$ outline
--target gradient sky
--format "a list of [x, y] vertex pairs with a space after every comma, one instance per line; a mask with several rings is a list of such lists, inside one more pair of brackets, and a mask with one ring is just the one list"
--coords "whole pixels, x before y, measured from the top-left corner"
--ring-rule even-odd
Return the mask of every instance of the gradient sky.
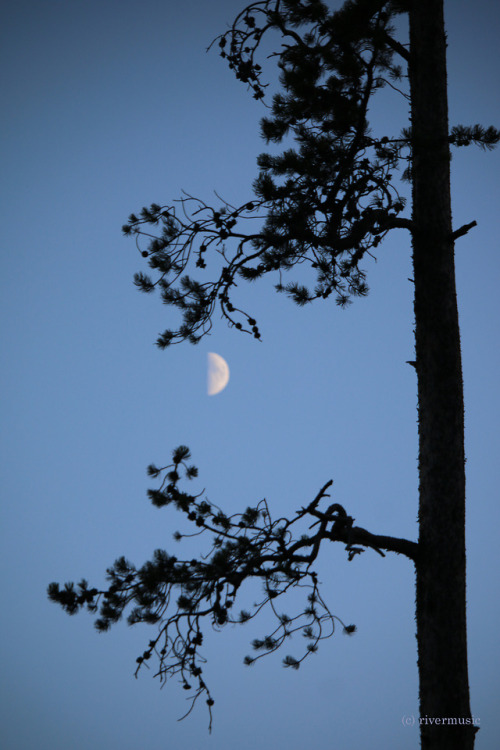
[[[342, 312], [331, 300], [300, 309], [266, 283], [239, 286], [242, 301], [260, 324], [262, 344], [218, 322], [197, 348], [186, 344], [161, 353], [153, 344], [173, 313], [155, 298], [139, 295], [131, 275], [142, 267], [133, 242], [120, 234], [128, 214], [154, 202], [168, 204], [184, 189], [211, 201], [214, 189], [235, 204], [250, 199], [256, 154], [265, 149], [257, 131], [263, 111], [208, 45], [242, 6], [235, 0], [169, 2], [156, 0], [12, 0], [3, 5], [1, 38], [2, 96], [2, 480], [2, 746], [8, 750], [53, 749], [244, 750], [313, 747], [317, 750], [418, 746], [418, 727], [403, 727], [402, 716], [418, 716], [413, 569], [408, 559], [367, 551], [348, 564], [342, 545], [326, 547], [318, 566], [331, 611], [359, 628], [351, 639], [338, 633], [294, 673], [281, 667], [282, 656], [299, 653], [301, 637], [284, 652], [247, 668], [241, 664], [252, 639], [266, 634], [266, 617], [209, 638], [207, 677], [216, 701], [213, 734], [207, 734], [207, 714], [202, 703], [185, 722], [176, 722], [188, 707], [175, 679], [162, 690], [147, 670], [134, 680], [135, 660], [149, 640], [149, 629], [119, 625], [106, 634], [97, 634], [87, 613], [71, 619], [45, 597], [48, 582], [87, 579], [102, 586], [105, 569], [121, 554], [141, 565], [158, 546], [184, 557], [171, 536], [183, 523], [176, 511], [151, 507], [146, 497], [148, 463], [166, 464], [175, 445], [189, 444], [208, 497], [232, 513], [266, 497], [276, 516], [292, 512], [311, 500], [327, 479], [334, 478], [334, 498], [370, 532], [417, 538], [416, 378], [406, 360], [413, 358], [410, 248], [407, 233], [397, 230], [379, 249], [378, 262], [367, 265], [371, 294]], [[455, 227], [476, 219], [479, 226], [457, 242], [457, 278], [463, 346], [467, 431], [469, 652], [472, 711], [481, 721], [477, 750], [500, 747], [498, 622], [499, 618], [498, 472], [499, 438], [499, 150], [489, 154], [473, 148], [455, 151], [452, 167]], [[499, 6], [497, 0], [448, 0], [450, 124], [500, 124]], [[377, 133], [394, 135], [405, 125], [406, 107], [394, 95], [379, 105], [373, 125]], [[206, 352], [222, 354], [232, 371], [229, 386], [216, 397], [206, 396]]]

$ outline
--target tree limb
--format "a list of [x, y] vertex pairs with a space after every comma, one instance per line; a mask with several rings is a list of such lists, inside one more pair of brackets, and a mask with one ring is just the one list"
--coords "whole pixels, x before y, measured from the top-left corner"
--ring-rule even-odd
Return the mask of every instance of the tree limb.
[[[151, 559], [138, 569], [122, 556], [107, 571], [108, 588], [91, 588], [85, 579], [76, 585], [51, 583], [48, 589], [49, 598], [71, 615], [84, 608], [97, 617], [95, 627], [103, 632], [121, 619], [127, 609], [129, 624], [146, 623], [157, 626], [156, 633], [136, 662], [136, 673], [155, 656], [159, 664], [157, 675], [162, 683], [173, 676], [178, 676], [184, 690], [189, 691], [193, 704], [204, 695], [211, 719], [212, 697], [203, 675], [205, 659], [200, 651], [207, 626], [219, 630], [226, 624], [244, 623], [255, 618], [265, 606], [275, 618], [275, 626], [268, 635], [251, 643], [259, 655], [245, 658], [246, 665], [279, 649], [293, 633], [300, 632], [309, 640], [300, 658], [288, 655], [283, 659], [284, 666], [296, 669], [307, 656], [317, 650], [320, 641], [333, 635], [337, 622], [347, 634], [355, 632], [355, 625], [345, 625], [339, 617], [331, 612], [321, 595], [317, 573], [311, 569], [325, 540], [344, 543], [349, 561], [369, 547], [384, 557], [384, 551], [396, 552], [416, 561], [417, 544], [408, 540], [376, 535], [354, 525], [354, 520], [338, 502], [322, 510], [321, 505], [333, 481], [326, 482], [312, 501], [290, 516], [273, 519], [266, 500], [230, 516], [200, 494], [187, 493], [177, 487], [182, 475], [189, 481], [198, 475], [196, 467], [187, 463], [191, 456], [187, 446], [180, 446], [173, 451], [171, 464], [160, 468], [152, 464], [148, 468], [148, 475], [161, 480], [160, 488], [147, 491], [152, 503], [158, 508], [171, 504], [195, 526], [195, 533], [173, 535], [178, 541], [184, 536], [209, 536], [209, 550], [193, 559], [182, 559], [157, 549]], [[247, 610], [236, 611], [236, 598], [249, 580], [261, 581], [262, 593]], [[306, 601], [297, 608], [296, 596], [292, 603], [295, 611], [290, 617], [276, 607], [275, 599], [291, 591], [306, 593]], [[312, 518], [313, 533], [299, 533]]]
[[389, 218], [382, 224], [383, 231], [386, 231], [387, 229], [400, 228], [408, 229], [411, 233], [413, 230], [413, 224], [411, 220], [406, 218], [401, 218], [395, 217], [393, 218]]
[[463, 236], [469, 232], [469, 230], [476, 226], [477, 226], [477, 222], [475, 220], [465, 225], [464, 225], [457, 230], [453, 232], [452, 237], [453, 241], [460, 237]]
[[399, 42], [391, 37], [386, 31], [383, 35], [384, 40], [388, 46], [402, 57], [409, 63], [410, 58], [410, 54], [408, 50]]
[[384, 535], [375, 535], [363, 528], [354, 526], [353, 527], [333, 530], [324, 536], [334, 541], [341, 541], [347, 543], [347, 549], [353, 545], [359, 545], [372, 548], [382, 556], [385, 556], [382, 550], [404, 555], [416, 563], [418, 552], [418, 543], [406, 539], [393, 537]]

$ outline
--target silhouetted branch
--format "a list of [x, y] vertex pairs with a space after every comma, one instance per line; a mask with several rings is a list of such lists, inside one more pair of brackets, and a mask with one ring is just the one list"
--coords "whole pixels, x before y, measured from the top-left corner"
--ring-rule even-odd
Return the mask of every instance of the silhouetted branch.
[[[265, 499], [242, 512], [228, 516], [216, 505], [198, 494], [187, 493], [178, 487], [182, 474], [188, 481], [198, 476], [196, 467], [189, 464], [190, 454], [188, 447], [180, 446], [172, 452], [172, 464], [159, 468], [152, 464], [148, 468], [148, 474], [161, 480], [159, 488], [147, 491], [155, 507], [174, 505], [196, 528], [195, 534], [173, 534], [179, 541], [184, 536], [209, 536], [209, 550], [198, 558], [181, 560], [163, 550], [156, 550], [153, 559], [138, 569], [122, 556], [107, 571], [108, 589], [91, 588], [84, 579], [77, 585], [68, 582], [62, 589], [56, 582], [49, 585], [48, 598], [58, 603], [71, 615], [85, 607], [96, 616], [95, 627], [105, 632], [129, 610], [127, 621], [132, 625], [141, 622], [157, 625], [158, 631], [137, 661], [136, 673], [155, 656], [159, 664], [157, 674], [162, 684], [170, 677], [179, 675], [184, 689], [190, 693], [193, 705], [204, 694], [208, 708], [212, 708], [213, 700], [203, 674], [205, 660], [200, 650], [204, 639], [203, 630], [207, 624], [218, 631], [226, 624], [244, 623], [253, 619], [267, 606], [276, 620], [276, 627], [267, 635], [252, 642], [256, 656], [247, 656], [244, 663], [251, 664], [263, 656], [279, 649], [294, 633], [301, 631], [308, 641], [305, 651], [299, 658], [285, 656], [284, 665], [296, 669], [306, 657], [317, 650], [319, 642], [333, 635], [337, 621], [348, 635], [356, 630], [353, 625], [346, 626], [329, 608], [321, 595], [317, 573], [312, 568], [324, 540], [344, 543], [349, 561], [369, 547], [384, 557], [384, 550], [403, 554], [415, 561], [417, 545], [407, 540], [375, 535], [352, 524], [354, 520], [338, 502], [320, 510], [333, 481], [326, 482], [311, 503], [297, 511], [291, 518], [273, 519]], [[262, 595], [250, 607], [235, 614], [236, 597], [245, 583], [253, 578], [262, 581]], [[290, 617], [277, 610], [275, 600], [293, 589], [306, 593], [305, 606]], [[305, 533], [297, 534], [297, 527], [306, 523]]]
[[475, 220], [465, 225], [464, 225], [454, 232], [452, 236], [453, 240], [455, 240], [460, 237], [463, 236], [469, 232], [473, 227], [477, 226], [477, 222]]
[[383, 535], [375, 535], [362, 528], [353, 526], [353, 527], [337, 529], [332, 531], [328, 537], [333, 541], [341, 541], [345, 543], [353, 549], [355, 545], [359, 545], [373, 549], [381, 555], [385, 556], [382, 550], [404, 555], [416, 563], [418, 552], [418, 544], [409, 540]]
[[408, 50], [399, 42], [393, 38], [387, 33], [384, 34], [384, 39], [389, 47], [398, 54], [405, 59], [408, 63], [410, 59], [410, 54]]
[[473, 145], [477, 145], [484, 150], [492, 150], [500, 141], [500, 130], [492, 126], [485, 127], [479, 124], [468, 126], [459, 125], [452, 127], [449, 137], [449, 143], [458, 147]]
[[[265, 34], [274, 32], [281, 44], [273, 55], [280, 70], [281, 91], [274, 95], [269, 115], [261, 120], [262, 133], [267, 143], [279, 143], [291, 137], [294, 145], [279, 155], [263, 153], [258, 158], [259, 174], [253, 185], [255, 198], [237, 208], [222, 200], [220, 208], [188, 195], [170, 206], [154, 205], [130, 216], [123, 232], [135, 236], [141, 253], [158, 276], [154, 279], [143, 273], [136, 274], [135, 283], [144, 292], [160, 291], [163, 303], [176, 307], [182, 313], [181, 325], [163, 332], [156, 343], [162, 348], [186, 339], [195, 344], [209, 331], [217, 308], [227, 323], [260, 339], [260, 331], [254, 316], [239, 308], [233, 297], [239, 278], [250, 282], [272, 272], [278, 276], [274, 287], [300, 305], [333, 296], [337, 304], [344, 307], [355, 297], [369, 293], [362, 261], [371, 256], [391, 228], [411, 228], [409, 219], [399, 218], [406, 204], [392, 177], [400, 162], [409, 160], [407, 136], [372, 138], [367, 121], [371, 96], [391, 79], [401, 78], [400, 68], [391, 62], [396, 43], [392, 38], [392, 12], [387, 2], [349, 3], [334, 12], [322, 1], [301, 3], [264, 0], [252, 3], [239, 13], [231, 27], [214, 41], [238, 79], [250, 86], [256, 100], [264, 97], [263, 69], [255, 60]], [[313, 289], [299, 281], [285, 282], [285, 274], [305, 263], [311, 267], [316, 280]], [[199, 281], [190, 275], [194, 265]]]

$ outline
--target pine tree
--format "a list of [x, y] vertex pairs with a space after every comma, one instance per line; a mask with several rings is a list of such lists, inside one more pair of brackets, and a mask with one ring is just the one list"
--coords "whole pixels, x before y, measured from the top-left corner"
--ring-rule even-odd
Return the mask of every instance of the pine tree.
[[[283, 665], [295, 669], [340, 624], [346, 634], [355, 630], [331, 613], [322, 596], [312, 564], [327, 541], [344, 543], [349, 561], [368, 547], [384, 556], [388, 551], [405, 555], [415, 564], [417, 595], [416, 612], [421, 716], [457, 719], [449, 724], [421, 724], [422, 747], [431, 750], [472, 750], [476, 728], [471, 719], [467, 664], [465, 581], [465, 499], [463, 391], [454, 263], [454, 242], [476, 225], [473, 221], [453, 230], [450, 203], [450, 148], [476, 144], [489, 150], [500, 140], [500, 131], [478, 125], [449, 127], [447, 110], [446, 45], [442, 0], [349, 0], [335, 12], [320, 0], [263, 0], [249, 4], [214, 44], [239, 79], [247, 85], [256, 100], [264, 99], [266, 86], [257, 55], [264, 37], [273, 33], [282, 43], [276, 55], [281, 87], [260, 127], [267, 143], [287, 146], [281, 155], [261, 154], [252, 199], [237, 207], [223, 201], [218, 209], [188, 194], [170, 206], [153, 205], [130, 217], [123, 231], [135, 238], [154, 275], [136, 273], [135, 284], [146, 293], [159, 289], [163, 302], [180, 310], [182, 320], [178, 328], [164, 331], [156, 342], [161, 349], [185, 340], [196, 343], [210, 330], [217, 309], [229, 325], [258, 339], [262, 336], [256, 318], [237, 306], [236, 282], [275, 274], [277, 291], [286, 293], [300, 306], [332, 295], [339, 307], [368, 292], [364, 265], [390, 231], [401, 228], [409, 233], [413, 250], [416, 371], [418, 380], [419, 448], [419, 542], [379, 535], [357, 526], [342, 505], [326, 503], [331, 482], [291, 518], [274, 520], [266, 501], [229, 516], [202, 496], [180, 489], [180, 482], [198, 477], [187, 447], [177, 447], [168, 466], [147, 468], [160, 485], [148, 493], [154, 506], [173, 505], [211, 540], [209, 556], [183, 561], [160, 550], [139, 569], [122, 557], [107, 571], [109, 586], [101, 590], [81, 584], [49, 585], [49, 596], [71, 614], [85, 606], [97, 615], [96, 628], [106, 631], [131, 606], [127, 621], [157, 624], [157, 633], [137, 661], [137, 670], [155, 656], [161, 681], [177, 673], [194, 702], [204, 695], [210, 714], [214, 702], [204, 678], [201, 651], [205, 622], [220, 630], [228, 623], [249, 621], [266, 605], [276, 616], [275, 630], [254, 642], [247, 664], [277, 649], [297, 630], [308, 642], [302, 657], [285, 656]], [[389, 84], [410, 101], [411, 121], [398, 133], [374, 137], [368, 123], [369, 105], [376, 92]], [[239, 587], [250, 577], [262, 580], [262, 598], [251, 611], [235, 612]], [[308, 593], [302, 610], [291, 616], [278, 614], [273, 600], [299, 585]], [[301, 272], [309, 264], [316, 278], [314, 288], [300, 280], [284, 283], [286, 272]], [[409, 18], [409, 45], [396, 40], [394, 21]], [[407, 212], [400, 179], [393, 175], [399, 169], [411, 188], [411, 212]], [[202, 281], [189, 275], [193, 264]]]

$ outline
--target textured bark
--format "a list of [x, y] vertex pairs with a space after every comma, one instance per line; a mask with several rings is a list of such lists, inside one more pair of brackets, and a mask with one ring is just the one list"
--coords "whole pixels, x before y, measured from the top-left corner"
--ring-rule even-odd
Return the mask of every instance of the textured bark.
[[[410, 69], [413, 163], [413, 255], [415, 288], [416, 364], [418, 380], [419, 446], [419, 553], [416, 565], [417, 596], [416, 605], [422, 749], [427, 750], [469, 750], [473, 749], [475, 730], [471, 722], [468, 678], [466, 628], [464, 417], [460, 340], [455, 281], [453, 237], [450, 194], [450, 158], [448, 136], [446, 49], [442, 0], [412, 0], [410, 6]], [[437, 719], [457, 719], [457, 725], [433, 721]]]

